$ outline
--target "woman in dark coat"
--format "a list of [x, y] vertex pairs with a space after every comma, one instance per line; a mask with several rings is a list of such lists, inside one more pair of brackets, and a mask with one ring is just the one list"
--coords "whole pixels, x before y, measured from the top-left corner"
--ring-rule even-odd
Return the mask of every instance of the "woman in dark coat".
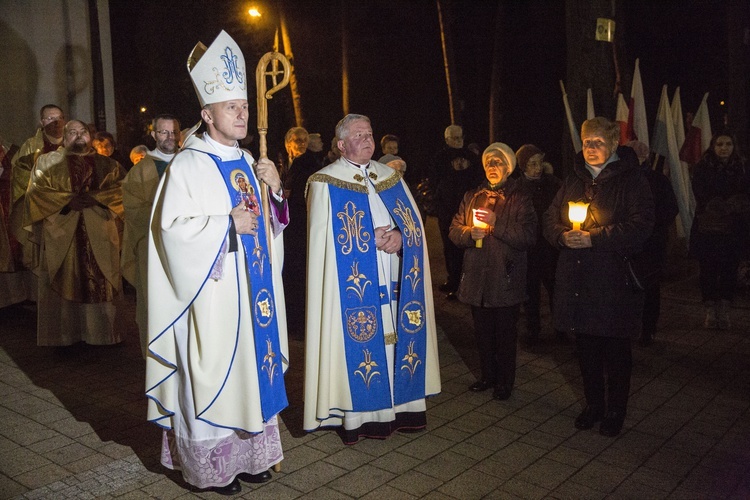
[[[520, 305], [526, 298], [527, 250], [533, 246], [536, 237], [537, 217], [530, 197], [517, 180], [509, 178], [516, 164], [515, 153], [504, 143], [493, 143], [484, 152], [482, 158], [486, 179], [479, 187], [466, 193], [450, 226], [449, 237], [457, 247], [465, 249], [458, 295], [459, 300], [471, 306], [480, 359], [481, 378], [469, 387], [476, 392], [494, 387], [493, 397], [502, 401], [510, 397], [515, 379], [517, 328]], [[487, 228], [474, 227], [473, 216], [474, 208], [479, 222], [487, 224]]]
[[[637, 158], [631, 148], [618, 148], [619, 128], [602, 116], [584, 122], [581, 133], [584, 149], [576, 158], [573, 173], [568, 176], [544, 216], [544, 236], [550, 243], [560, 248], [556, 277], [554, 320], [555, 328], [575, 335], [587, 406], [574, 422], [577, 429], [588, 429], [601, 420], [600, 433], [609, 436], [617, 435], [621, 430], [626, 413], [632, 367], [631, 340], [638, 337], [641, 327], [644, 293], [631, 284], [623, 258], [635, 256], [652, 231], [654, 223], [654, 205], [648, 182], [640, 171]], [[568, 215], [568, 202], [589, 202], [587, 215], [579, 230], [573, 230]]]
[[747, 209], [750, 192], [750, 177], [731, 132], [724, 131], [714, 135], [708, 148], [700, 162], [695, 165], [692, 181], [692, 187], [696, 202], [695, 216], [691, 230], [690, 253], [699, 259], [701, 294], [706, 309], [705, 328], [730, 329], [729, 308], [735, 292], [738, 267], [742, 251], [747, 246]]
[[[527, 329], [526, 343], [531, 346], [538, 344], [541, 327], [541, 315], [540, 310], [542, 285], [546, 289], [549, 299], [550, 311], [554, 310], [554, 294], [555, 270], [558, 257], [558, 248], [549, 244], [542, 235], [542, 227], [541, 222], [538, 226], [536, 243], [528, 252], [527, 287], [528, 300], [524, 305]], [[561, 181], [552, 174], [544, 173], [543, 168], [544, 152], [532, 144], [525, 144], [518, 149], [516, 153], [518, 168], [522, 174], [519, 178], [521, 184], [531, 196], [537, 217], [540, 221], [560, 187]], [[564, 332], [558, 332], [558, 338], [564, 342], [566, 338]]]

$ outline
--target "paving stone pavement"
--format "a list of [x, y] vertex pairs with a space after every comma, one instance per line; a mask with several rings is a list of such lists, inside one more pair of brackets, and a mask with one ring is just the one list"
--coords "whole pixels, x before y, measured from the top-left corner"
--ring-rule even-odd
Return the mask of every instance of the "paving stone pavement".
[[[290, 405], [281, 415], [285, 461], [270, 483], [244, 486], [239, 498], [403, 499], [544, 498], [614, 498], [639, 499], [750, 498], [750, 293], [743, 291], [733, 307], [733, 327], [727, 331], [704, 331], [694, 264], [682, 260], [664, 285], [660, 327], [656, 343], [648, 348], [635, 347], [630, 406], [622, 435], [606, 439], [594, 430], [577, 432], [572, 423], [582, 404], [581, 379], [572, 346], [558, 343], [548, 331], [537, 348], [519, 350], [516, 387], [509, 401], [494, 401], [489, 392], [475, 394], [466, 390], [478, 371], [469, 307], [435, 294], [443, 392], [428, 402], [428, 431], [414, 434], [397, 434], [386, 440], [367, 440], [346, 447], [332, 430], [306, 434], [302, 430], [302, 339], [291, 337], [291, 367], [287, 374]], [[30, 304], [0, 309], [0, 498], [104, 498], [135, 499], [220, 498], [217, 494], [191, 490], [178, 475], [159, 465], [160, 430], [145, 421], [144, 369], [133, 319], [134, 297], [126, 294], [118, 324], [129, 332], [124, 344], [115, 347], [41, 348], [35, 345], [36, 307]], [[435, 220], [429, 217], [427, 227], [435, 286], [444, 278], [442, 255]]]

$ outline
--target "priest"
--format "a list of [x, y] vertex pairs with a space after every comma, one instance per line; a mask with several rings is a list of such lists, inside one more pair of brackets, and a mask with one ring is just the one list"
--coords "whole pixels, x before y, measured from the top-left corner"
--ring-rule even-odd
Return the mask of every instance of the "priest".
[[417, 431], [426, 428], [426, 397], [440, 393], [439, 366], [429, 261], [422, 219], [408, 188], [400, 173], [383, 164], [371, 161], [375, 146], [369, 117], [351, 114], [343, 118], [336, 128], [341, 158], [311, 176], [307, 185], [308, 217], [308, 244], [304, 429], [311, 431], [326, 427], [337, 427], [344, 443], [353, 444], [361, 438], [385, 438], [395, 431]]
[[[281, 232], [288, 222], [288, 208], [274, 163], [266, 159], [259, 160], [254, 171], [252, 156], [237, 145], [248, 134], [247, 76], [244, 57], [235, 41], [223, 30], [208, 48], [199, 42], [188, 59], [188, 69], [202, 107], [201, 115], [206, 131], [188, 137], [166, 170], [157, 189], [150, 226], [148, 274], [148, 347], [146, 382], [149, 419], [164, 428], [161, 461], [166, 468], [180, 470], [185, 481], [195, 487], [229, 495], [241, 492], [241, 481], [257, 483], [272, 479], [268, 468], [283, 460], [277, 414], [288, 405], [283, 377], [288, 361], [285, 303], [281, 279], [283, 248]], [[263, 207], [249, 205], [238, 195], [248, 185], [257, 193], [266, 188], [270, 199], [270, 213], [263, 214]]]

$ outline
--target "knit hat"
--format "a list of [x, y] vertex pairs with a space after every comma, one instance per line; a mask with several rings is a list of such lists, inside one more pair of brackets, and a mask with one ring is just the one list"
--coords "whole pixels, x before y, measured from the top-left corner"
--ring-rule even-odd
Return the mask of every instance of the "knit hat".
[[397, 159], [401, 159], [399, 156], [391, 154], [388, 154], [381, 156], [378, 162], [384, 164], [390, 163], [389, 162]]
[[189, 56], [187, 65], [190, 76], [202, 107], [209, 104], [238, 99], [247, 100], [247, 75], [244, 57], [238, 45], [223, 29], [218, 36], [208, 48], [202, 43], [198, 42]]
[[527, 164], [530, 159], [535, 155], [540, 154], [544, 156], [544, 152], [533, 144], [525, 144], [519, 148], [516, 152], [517, 162], [519, 167], [522, 171], [525, 170]]
[[512, 173], [516, 165], [516, 156], [511, 148], [506, 144], [498, 142], [489, 145], [484, 151], [482, 155], [482, 162], [484, 166], [487, 157], [492, 154], [500, 154], [504, 157], [509, 168], [507, 172], [505, 172], [504, 178]]

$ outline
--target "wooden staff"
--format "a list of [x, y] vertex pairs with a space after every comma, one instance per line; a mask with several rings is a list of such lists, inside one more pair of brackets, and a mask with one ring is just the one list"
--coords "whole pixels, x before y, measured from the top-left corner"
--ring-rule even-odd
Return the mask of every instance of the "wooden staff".
[[[271, 99], [273, 94], [285, 87], [289, 81], [291, 72], [289, 60], [281, 53], [274, 51], [263, 55], [256, 68], [257, 104], [257, 126], [259, 134], [259, 153], [261, 159], [267, 158], [267, 142], [268, 118], [267, 100]], [[268, 188], [265, 183], [259, 179], [264, 218], [269, 256], [271, 255], [270, 203], [268, 196]], [[267, 76], [271, 76], [274, 85], [270, 90], [266, 90], [267, 86]], [[281, 469], [281, 463], [273, 465], [273, 470], [278, 473]], [[283, 75], [280, 83], [277, 79], [279, 75]], [[267, 68], [271, 61], [271, 70]], [[282, 70], [278, 69], [281, 62]]]
[[[267, 144], [268, 114], [267, 101], [272, 98], [273, 94], [285, 87], [289, 81], [291, 73], [290, 64], [287, 58], [281, 53], [275, 51], [264, 54], [261, 58], [256, 68], [257, 104], [257, 126], [259, 134], [259, 151], [261, 159], [267, 158]], [[271, 251], [270, 206], [268, 195], [268, 189], [265, 183], [259, 178], [265, 226], [270, 255]], [[271, 76], [273, 83], [273, 87], [267, 91], [267, 76]], [[278, 75], [282, 75], [282, 80], [278, 82]], [[267, 69], [270, 61], [271, 68]], [[282, 69], [278, 69], [281, 62]]]

